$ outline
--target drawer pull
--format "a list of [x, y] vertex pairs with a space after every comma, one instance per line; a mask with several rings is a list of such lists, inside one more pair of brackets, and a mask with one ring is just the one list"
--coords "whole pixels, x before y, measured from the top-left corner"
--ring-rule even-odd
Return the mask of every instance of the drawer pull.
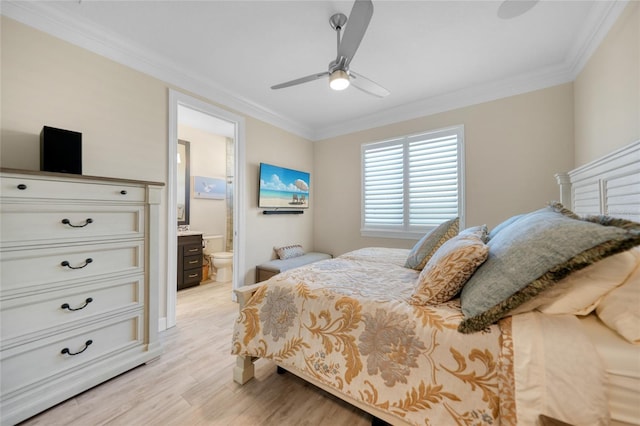
[[120, 194], [125, 195], [127, 194], [127, 191], [126, 190], [122, 190], [121, 189]]
[[61, 222], [66, 225], [68, 225], [73, 228], [79, 228], [84, 227], [91, 223], [93, 223], [93, 219], [89, 218], [86, 219], [84, 224], [80, 225], [77, 225], [71, 224], [70, 220], [66, 218], [63, 218]]
[[194, 261], [189, 261], [189, 264], [197, 264], [200, 262], [197, 260], [192, 260]]
[[192, 278], [198, 277], [198, 275], [196, 272], [195, 274], [191, 274], [187, 277]]
[[19, 184], [18, 186], [17, 184], [17, 189], [22, 190], [23, 190], [27, 189], [27, 185], [23, 184]]
[[69, 304], [67, 303], [65, 303], [61, 305], [61, 309], [66, 309], [70, 311], [76, 311], [81, 310], [88, 306], [88, 304], [92, 302], [94, 300], [90, 297], [85, 300], [85, 304], [77, 308], [71, 308]]
[[198, 248], [192, 248], [194, 249], [189, 249], [188, 252], [198, 252], [201, 250]]
[[85, 267], [89, 264], [93, 262], [93, 259], [91, 258], [87, 258], [84, 265], [75, 267], [70, 265], [70, 263], [69, 262], [65, 260], [66, 261], [61, 262], [61, 266], [66, 267], [67, 267], [70, 269], [81, 269]]
[[85, 347], [81, 350], [77, 352], [73, 353], [68, 349], [70, 348], [64, 348], [61, 350], [61, 354], [67, 354], [71, 356], [74, 356], [82, 353], [94, 342], [91, 340], [87, 340], [85, 343]]

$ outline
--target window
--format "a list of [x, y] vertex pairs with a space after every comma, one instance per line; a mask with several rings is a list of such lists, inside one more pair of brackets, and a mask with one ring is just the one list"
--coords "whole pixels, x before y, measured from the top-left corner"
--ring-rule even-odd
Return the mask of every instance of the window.
[[459, 216], [463, 228], [463, 202], [464, 198], [463, 125], [380, 142], [362, 145], [362, 223], [361, 232], [363, 236], [410, 238], [420, 237], [427, 231], [447, 220]]

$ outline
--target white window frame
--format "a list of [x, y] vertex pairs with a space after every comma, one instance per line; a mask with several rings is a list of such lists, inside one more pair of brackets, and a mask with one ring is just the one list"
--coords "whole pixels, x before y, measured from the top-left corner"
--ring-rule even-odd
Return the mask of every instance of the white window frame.
[[[460, 229], [465, 228], [465, 188], [464, 125], [458, 125], [394, 138], [382, 141], [365, 143], [361, 145], [361, 237], [397, 238], [402, 239], [418, 239], [436, 226], [411, 226], [407, 223], [409, 214], [409, 200], [407, 195], [408, 167], [408, 147], [410, 142], [421, 139], [428, 139], [453, 135], [457, 135], [457, 157], [458, 197], [457, 215], [460, 220]], [[404, 218], [402, 226], [379, 226], [365, 225], [365, 154], [368, 149], [403, 144], [404, 180], [403, 212]]]

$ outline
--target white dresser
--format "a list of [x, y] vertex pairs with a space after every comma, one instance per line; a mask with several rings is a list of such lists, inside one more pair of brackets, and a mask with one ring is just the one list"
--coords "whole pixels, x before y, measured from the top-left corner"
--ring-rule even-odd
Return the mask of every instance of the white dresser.
[[2, 425], [14, 424], [123, 372], [158, 357], [162, 351], [158, 336], [159, 253], [158, 220], [162, 183], [157, 183], [42, 172], [2, 169], [0, 176], [0, 413]]

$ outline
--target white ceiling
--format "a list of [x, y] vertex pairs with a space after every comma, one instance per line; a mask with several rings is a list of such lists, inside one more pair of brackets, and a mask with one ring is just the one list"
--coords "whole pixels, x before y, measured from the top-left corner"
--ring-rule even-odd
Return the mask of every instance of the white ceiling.
[[374, 1], [374, 13], [367, 32], [350, 68], [389, 89], [392, 94], [382, 100], [352, 88], [339, 92], [331, 91], [326, 79], [274, 91], [272, 85], [325, 70], [336, 54], [336, 35], [329, 25], [329, 17], [337, 11], [349, 15], [353, 1], [112, 1], [79, 0], [73, 1], [2, 2], [2, 14], [37, 28], [244, 113], [266, 121], [310, 139], [316, 140], [554, 85], [573, 80], [625, 6], [626, 1], [576, 1], [542, 0], [523, 15], [510, 19], [499, 19], [497, 12], [502, 1]]

